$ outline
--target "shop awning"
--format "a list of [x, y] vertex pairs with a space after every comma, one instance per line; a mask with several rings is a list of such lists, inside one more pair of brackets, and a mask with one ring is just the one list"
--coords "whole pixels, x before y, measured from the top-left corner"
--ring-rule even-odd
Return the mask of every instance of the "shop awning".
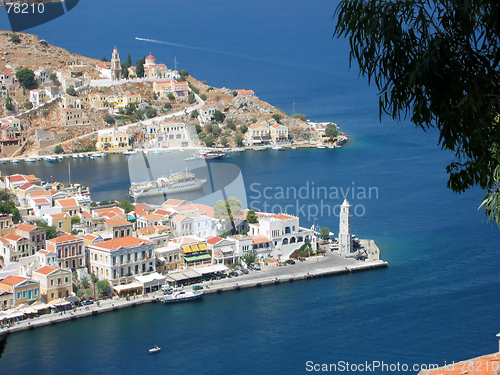
[[132, 282], [132, 283], [121, 285], [114, 286], [113, 288], [117, 293], [121, 293], [123, 291], [128, 291], [132, 290], [141, 289], [143, 288], [143, 284], [139, 282]]
[[181, 272], [189, 278], [197, 278], [202, 276], [203, 275], [193, 270], [186, 270]]
[[186, 262], [191, 262], [201, 260], [211, 259], [211, 255], [209, 254], [200, 254], [202, 255], [189, 256], [185, 256], [183, 257]]

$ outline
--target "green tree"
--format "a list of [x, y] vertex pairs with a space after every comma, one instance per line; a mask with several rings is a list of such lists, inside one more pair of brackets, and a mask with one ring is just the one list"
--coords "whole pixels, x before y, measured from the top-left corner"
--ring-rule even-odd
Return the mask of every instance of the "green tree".
[[136, 110], [134, 116], [135, 114], [136, 118], [140, 120], [143, 119], [144, 113], [144, 111], [139, 109], [140, 110]]
[[214, 218], [219, 219], [225, 219], [229, 217], [232, 219], [235, 216], [244, 214], [241, 206], [241, 201], [234, 197], [231, 197], [226, 200], [221, 200], [217, 201], [214, 207]]
[[6, 97], [6, 102], [5, 106], [7, 110], [13, 110], [14, 108], [14, 106], [12, 102], [12, 98], [10, 97]]
[[250, 224], [257, 223], [258, 221], [258, 217], [256, 215], [255, 210], [251, 209], [247, 211], [247, 219], [248, 223], [252, 223]]
[[108, 280], [100, 280], [96, 282], [97, 293], [103, 297], [109, 294], [110, 288], [110, 284]]
[[56, 154], [60, 154], [64, 153], [64, 151], [63, 147], [59, 144], [60, 145], [56, 145], [56, 147], [54, 149], [54, 153]]
[[87, 277], [85, 276], [83, 276], [81, 280], [81, 284], [83, 289], [88, 289], [89, 285], [89, 281]]
[[127, 213], [133, 211], [135, 207], [134, 206], [133, 204], [126, 199], [122, 199], [124, 200], [121, 200], [119, 206], [117, 206], [125, 211], [125, 213]]
[[305, 140], [309, 140], [310, 138], [310, 134], [305, 132], [301, 134], [301, 138]]
[[18, 44], [19, 42], [20, 44], [20, 39], [18, 34], [12, 33], [14, 34], [11, 34], [10, 40], [14, 43]]
[[237, 91], [233, 91], [232, 94], [235, 98], [238, 94], [238, 92]]
[[30, 89], [36, 87], [37, 83], [34, 72], [31, 70], [27, 68], [23, 68], [16, 72], [16, 77], [22, 87], [26, 89]]
[[338, 37], [348, 36], [351, 48], [351, 58], [359, 65], [361, 74], [367, 76], [369, 82], [374, 82], [379, 91], [379, 114], [385, 113], [395, 119], [409, 116], [412, 122], [423, 129], [435, 127], [440, 131], [439, 145], [455, 153], [455, 160], [446, 167], [449, 175], [448, 187], [457, 192], [462, 192], [477, 184], [487, 191], [483, 204], [490, 219], [500, 226], [500, 137], [498, 116], [500, 112], [499, 87], [500, 80], [499, 63], [500, 2], [493, 0], [459, 0], [455, 1], [423, 0], [402, 1], [374, 0], [343, 0], [336, 10], [337, 23], [334, 34]]
[[333, 139], [338, 136], [339, 132], [337, 127], [336, 124], [332, 123], [328, 123], [325, 129], [325, 135], [329, 137], [331, 139]]
[[52, 73], [51, 75], [50, 73], [49, 79], [53, 82], [55, 82], [57, 80], [57, 76], [56, 73]]
[[238, 133], [235, 137], [235, 144], [239, 146], [241, 146], [243, 144], [243, 140], [244, 140], [243, 136], [239, 134]]
[[221, 134], [222, 130], [219, 126], [220, 125], [214, 124], [212, 128], [212, 134], [216, 137], [217, 137]]
[[207, 137], [207, 134], [203, 132], [200, 132], [198, 135], [199, 139], [204, 142], [206, 137]]
[[199, 134], [202, 132], [202, 129], [200, 125], [199, 124], [195, 124], [195, 128], [198, 135]]
[[71, 223], [72, 227], [74, 225], [80, 224], [81, 220], [80, 221], [80, 217], [76, 216], [72, 216], [74, 217], [71, 217]]
[[136, 62], [136, 74], [138, 78], [143, 78], [144, 76], [144, 69], [145, 57], [144, 57], [140, 59]]
[[320, 235], [323, 240], [327, 240], [329, 236], [330, 232], [330, 229], [327, 227], [322, 227], [320, 230]]
[[206, 94], [201, 94], [200, 97], [201, 100], [206, 101], [207, 99], [207, 98]]
[[96, 274], [91, 273], [90, 275], [91, 281], [93, 285], [93, 296], [95, 300], [96, 298], [96, 285], [99, 280], [98, 276], [94, 275]]
[[125, 114], [130, 115], [131, 115], [135, 112], [136, 108], [136, 104], [134, 103], [129, 103], [126, 108], [125, 113]]
[[148, 118], [152, 118], [156, 116], [157, 114], [157, 113], [156, 109], [152, 108], [147, 108], [145, 114], [146, 112], [146, 117]]
[[272, 117], [278, 124], [281, 123], [281, 118], [283, 117], [279, 114], [273, 114]]
[[184, 70], [180, 70], [182, 71], [179, 71], [180, 78], [178, 78], [178, 81], [186, 81], [187, 77], [189, 77], [189, 75], [188, 71]]
[[168, 110], [172, 109], [172, 103], [169, 101], [164, 104], [164, 108]]
[[199, 114], [197, 110], [193, 110], [195, 111], [192, 111], [190, 117], [193, 118], [197, 118]]
[[216, 122], [218, 123], [222, 123], [224, 120], [224, 115], [221, 111], [217, 110], [214, 113], [214, 117]]
[[[5, 214], [12, 214], [12, 221], [16, 224], [20, 222], [21, 218], [19, 211], [16, 207], [14, 202], [11, 200], [7, 200], [1, 203], [0, 204], [0, 213]], [[9, 198], [12, 199], [14, 198]]]
[[240, 130], [242, 134], [244, 134], [248, 131], [248, 127], [247, 126], [243, 124], [243, 125], [240, 126], [239, 129]]
[[205, 130], [207, 134], [208, 134], [212, 133], [213, 129], [213, 124], [209, 123], [205, 125]]
[[235, 130], [236, 129], [236, 125], [234, 119], [230, 118], [226, 120], [226, 123], [227, 127], [231, 129], [231, 130]]
[[167, 96], [168, 99], [172, 101], [173, 100], [175, 100], [175, 97], [173, 93], [168, 93]]
[[220, 144], [225, 147], [229, 142], [227, 137], [223, 136], [220, 140]]
[[75, 96], [77, 95], [76, 91], [74, 87], [68, 87], [66, 90], [66, 94], [70, 95], [71, 96]]
[[109, 124], [113, 124], [115, 123], [115, 119], [114, 116], [110, 115], [111, 114], [106, 114], [103, 118], [105, 122]]
[[57, 232], [55, 227], [54, 226], [50, 226], [46, 223], [42, 221], [39, 221], [35, 224], [39, 227], [41, 227], [45, 229], [46, 234], [45, 236], [47, 240], [49, 240], [54, 238], [57, 236], [56, 233]]
[[192, 91], [190, 94], [189, 92], [188, 99], [188, 103], [191, 104], [196, 103], [196, 99], [194, 94]]
[[255, 263], [257, 260], [257, 253], [255, 250], [251, 250], [253, 251], [245, 252], [241, 258], [247, 265], [247, 266], [251, 264], [251, 263]]
[[109, 61], [105, 56], [100, 60], [103, 62], [108, 62]]
[[212, 135], [208, 135], [204, 138], [204, 142], [207, 147], [212, 147], [214, 143], [214, 137]]

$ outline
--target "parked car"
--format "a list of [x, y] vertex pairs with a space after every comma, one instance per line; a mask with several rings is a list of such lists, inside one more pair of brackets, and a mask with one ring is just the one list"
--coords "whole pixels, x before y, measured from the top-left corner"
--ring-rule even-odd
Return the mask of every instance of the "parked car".
[[296, 263], [295, 262], [293, 259], [290, 259], [286, 260], [286, 264], [287, 263], [292, 265]]
[[249, 266], [250, 269], [258, 271], [259, 270], [261, 270], [261, 268], [259, 264], [255, 263], [251, 263]]
[[365, 261], [367, 258], [367, 256], [362, 254], [357, 254], [355, 257], [356, 260], [360, 260]]
[[94, 303], [94, 301], [92, 300], [83, 300], [82, 303], [82, 305], [90, 305]]
[[243, 274], [248, 274], [249, 273], [248, 269], [242, 269], [241, 272], [242, 270]]
[[203, 286], [199, 285], [195, 285], [191, 288], [194, 290], [202, 290], [203, 288]]
[[235, 277], [239, 276], [237, 272], [238, 271], [233, 271], [229, 273], [229, 276], [234, 277]]

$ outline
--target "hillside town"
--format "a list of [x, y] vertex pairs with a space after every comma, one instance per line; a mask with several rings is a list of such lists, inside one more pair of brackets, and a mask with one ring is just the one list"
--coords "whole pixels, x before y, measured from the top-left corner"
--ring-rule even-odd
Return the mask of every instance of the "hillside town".
[[[318, 252], [315, 228], [301, 228], [298, 217], [286, 214], [255, 213], [251, 210], [240, 210], [236, 201], [231, 220], [217, 212], [218, 208], [179, 199], [169, 199], [159, 206], [138, 203], [134, 205], [115, 202], [102, 206], [92, 204], [87, 189], [78, 185], [67, 187], [60, 183], [44, 184], [35, 176], [15, 174], [5, 177], [5, 189], [2, 194], [9, 196], [19, 208], [19, 216], [4, 213], [0, 218], [0, 306], [5, 310], [17, 307], [30, 307], [27, 311], [35, 313], [49, 309], [69, 308], [82, 299], [108, 296], [127, 297], [155, 291], [167, 283], [184, 285], [219, 276], [237, 264], [274, 262], [289, 259], [296, 251], [307, 248], [311, 255]], [[82, 280], [103, 280], [96, 291], [82, 285]], [[231, 230], [231, 222], [235, 223], [236, 230]]]
[[[325, 248], [318, 246], [318, 232], [313, 228], [300, 227], [299, 217], [293, 215], [258, 212], [241, 208], [241, 202], [232, 196], [229, 201], [218, 201], [214, 207], [179, 199], [168, 199], [160, 205], [111, 201], [99, 204], [91, 200], [89, 188], [78, 184], [66, 186], [58, 181], [47, 183], [34, 175], [8, 174], [1, 176], [0, 258], [0, 322], [11, 324], [19, 319], [74, 309], [78, 305], [104, 298], [129, 298], [157, 291], [167, 285], [187, 285], [228, 277], [240, 267], [246, 271], [274, 262], [278, 265], [296, 259], [324, 253]], [[95, 60], [72, 54], [32, 35], [2, 32], [0, 38], [5, 47], [0, 63], [0, 163], [34, 162], [40, 160], [54, 161], [68, 155], [97, 157], [106, 152], [131, 153], [140, 148], [145, 154], [150, 150], [193, 148], [244, 149], [315, 147], [338, 147], [348, 139], [333, 123], [310, 123], [303, 115], [291, 116], [261, 100], [249, 89], [217, 89], [193, 78], [185, 71], [168, 68], [151, 54], [132, 65], [130, 57], [124, 62], [117, 47], [111, 49], [110, 59]], [[355, 255], [348, 214], [340, 228], [339, 242], [326, 247], [345, 255]], [[199, 157], [207, 158], [216, 157], [203, 152]], [[342, 208], [349, 210], [346, 200]]]
[[[153, 148], [186, 147], [201, 144], [206, 147], [329, 147], [341, 146], [348, 138], [332, 123], [309, 123], [304, 115], [296, 114], [289, 116], [279, 109], [259, 99], [252, 89], [218, 89], [190, 77], [188, 72], [169, 69], [151, 54], [141, 59], [133, 67], [130, 56], [124, 61], [116, 47], [112, 49], [109, 60], [101, 61], [82, 57], [54, 47], [32, 35], [3, 32], [0, 36], [6, 47], [0, 62], [0, 120], [1, 124], [0, 157], [9, 158], [31, 157], [87, 151], [120, 152], [137, 148]], [[191, 126], [197, 131], [189, 139], [182, 129]]]

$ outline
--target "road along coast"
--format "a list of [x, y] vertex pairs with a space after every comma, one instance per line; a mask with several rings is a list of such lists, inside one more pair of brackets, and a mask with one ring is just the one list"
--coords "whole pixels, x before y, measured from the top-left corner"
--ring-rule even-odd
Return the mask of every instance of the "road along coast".
[[[372, 257], [371, 254], [376, 255], [380, 253], [374, 242], [370, 241], [371, 251], [368, 259], [364, 261], [344, 257], [335, 252], [328, 252], [323, 256], [308, 257], [304, 262], [297, 262], [293, 265], [278, 266], [274, 263], [262, 266], [262, 271], [251, 271], [247, 274], [242, 276], [211, 281], [207, 281], [196, 285], [200, 285], [204, 287], [205, 294], [219, 293], [269, 285], [276, 285], [282, 283], [343, 274], [388, 267], [388, 262], [381, 260], [376, 256]], [[75, 310], [48, 314], [20, 321], [9, 328], [0, 329], [0, 336], [8, 333], [12, 333], [73, 320], [85, 317], [98, 315], [103, 313], [140, 305], [147, 303], [160, 303], [163, 292], [156, 292], [134, 297], [129, 299], [123, 298], [98, 301], [100, 305], [94, 304], [89, 306], [79, 307]], [[186, 287], [185, 290], [191, 290], [191, 287]]]

